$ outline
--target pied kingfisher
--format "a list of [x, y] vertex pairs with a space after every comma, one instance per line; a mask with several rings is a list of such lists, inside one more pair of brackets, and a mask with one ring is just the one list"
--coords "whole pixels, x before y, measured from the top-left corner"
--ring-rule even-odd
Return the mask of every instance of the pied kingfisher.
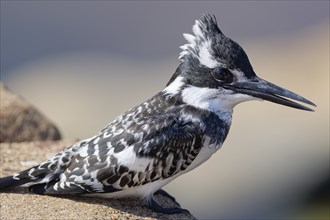
[[217, 25], [216, 18], [211, 15], [203, 15], [192, 27], [193, 34], [183, 34], [188, 43], [180, 47], [182, 51], [179, 56], [180, 64], [164, 89], [146, 101], [119, 116], [96, 135], [91, 138], [83, 140], [63, 150], [50, 159], [36, 166], [16, 174], [0, 179], [0, 190], [21, 185], [27, 185], [32, 193], [51, 195], [65, 194], [76, 195], [85, 195], [109, 198], [138, 197], [144, 200], [146, 205], [153, 210], [164, 213], [179, 213], [186, 210], [179, 207], [165, 208], [158, 204], [154, 197], [155, 193], [160, 193], [170, 198], [175, 202], [174, 198], [160, 188], [181, 175], [190, 171], [206, 161], [222, 146], [231, 125], [233, 109], [238, 103], [250, 100], [265, 100], [303, 110], [314, 111], [309, 108], [284, 98], [285, 97], [315, 106], [312, 102], [296, 94], [257, 77], [244, 50], [234, 41], [224, 35]]

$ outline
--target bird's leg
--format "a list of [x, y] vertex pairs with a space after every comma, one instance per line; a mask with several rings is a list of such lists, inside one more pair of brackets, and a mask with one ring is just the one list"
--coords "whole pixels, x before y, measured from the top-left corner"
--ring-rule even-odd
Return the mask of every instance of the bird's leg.
[[181, 207], [181, 205], [177, 202], [175, 198], [164, 190], [162, 189], [160, 189], [154, 193], [154, 195], [158, 195], [158, 194], [163, 196], [169, 199], [174, 202], [177, 206]]
[[188, 210], [177, 207], [169, 208], [165, 208], [158, 204], [158, 203], [152, 196], [148, 198], [147, 203], [147, 207], [154, 211], [161, 213], [168, 214], [173, 214], [186, 212], [187, 213], [191, 213]]

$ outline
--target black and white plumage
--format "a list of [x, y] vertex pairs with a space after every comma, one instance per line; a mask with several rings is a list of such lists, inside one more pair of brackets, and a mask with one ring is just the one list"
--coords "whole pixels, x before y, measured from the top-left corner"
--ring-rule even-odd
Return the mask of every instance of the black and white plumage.
[[110, 198], [117, 198], [134, 196], [145, 199], [150, 208], [165, 213], [171, 213], [182, 212], [182, 208], [162, 208], [153, 198], [154, 193], [164, 191], [159, 191], [163, 186], [179, 176], [195, 168], [204, 162], [221, 147], [228, 133], [231, 123], [233, 109], [236, 104], [247, 100], [263, 99], [288, 106], [305, 110], [312, 110], [282, 97], [286, 97], [313, 105], [313, 103], [289, 91], [261, 79], [256, 76], [245, 52], [238, 44], [224, 35], [218, 27], [214, 16], [205, 15], [193, 25], [193, 35], [184, 34], [188, 44], [181, 46], [182, 51], [179, 57], [180, 65], [164, 89], [145, 102], [131, 109], [118, 117], [95, 136], [77, 143], [57, 154], [52, 158], [36, 166], [9, 177], [0, 178], [0, 190], [7, 188], [26, 184], [33, 193], [54, 195], [59, 194], [79, 194]]

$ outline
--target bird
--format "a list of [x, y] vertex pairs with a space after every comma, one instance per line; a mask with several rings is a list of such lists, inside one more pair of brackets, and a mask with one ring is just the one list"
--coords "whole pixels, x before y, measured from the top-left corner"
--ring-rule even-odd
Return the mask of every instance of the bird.
[[[315, 111], [299, 102], [316, 107], [314, 103], [299, 95], [262, 79], [256, 75], [246, 53], [240, 45], [225, 35], [219, 28], [215, 16], [210, 14], [203, 14], [200, 19], [195, 20], [192, 30], [192, 34], [182, 34], [187, 42], [181, 48], [179, 56], [179, 65], [170, 79], [163, 89], [146, 101], [132, 108], [116, 118], [93, 137], [82, 140], [66, 148], [51, 158], [39, 164], [21, 172], [0, 179], [0, 190], [5, 191], [10, 188], [20, 186], [27, 186], [32, 193], [44, 195], [77, 195], [107, 198], [115, 198], [136, 197], [144, 201], [145, 206], [154, 211], [167, 214], [187, 212], [181, 207], [174, 197], [161, 188], [170, 182], [201, 165], [222, 147], [231, 126], [233, 109], [238, 103], [254, 100], [264, 100], [301, 110]], [[177, 207], [162, 207], [154, 196], [158, 194], [164, 195], [176, 203]]]

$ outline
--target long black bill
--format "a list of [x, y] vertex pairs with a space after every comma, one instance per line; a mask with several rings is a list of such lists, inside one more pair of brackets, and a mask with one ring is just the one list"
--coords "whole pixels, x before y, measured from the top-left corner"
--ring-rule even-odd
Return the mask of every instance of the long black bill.
[[304, 110], [311, 111], [315, 111], [312, 109], [304, 106], [298, 103], [292, 101], [284, 98], [287, 98], [305, 103], [313, 106], [317, 106], [314, 103], [290, 91], [271, 83], [257, 77], [252, 81], [240, 82], [236, 82], [226, 86], [225, 87], [234, 91], [252, 96], [265, 100], [279, 104], [299, 109]]

